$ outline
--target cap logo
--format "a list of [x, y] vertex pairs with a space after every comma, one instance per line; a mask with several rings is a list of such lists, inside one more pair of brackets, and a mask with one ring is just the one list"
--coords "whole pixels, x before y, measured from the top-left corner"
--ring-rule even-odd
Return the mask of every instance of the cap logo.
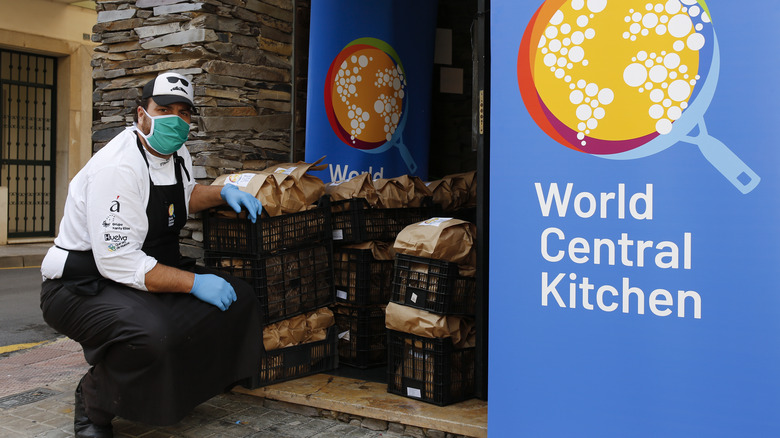
[[186, 79], [177, 77], [171, 77], [170, 75], [167, 79], [169, 83], [174, 84], [178, 82], [181, 82], [186, 88], [189, 84], [188, 81]]
[[166, 78], [169, 83], [172, 84], [169, 91], [179, 91], [187, 95], [187, 89], [175, 84], [180, 83], [185, 87], [189, 87], [189, 83], [186, 79], [178, 77], [170, 76]]
[[190, 82], [181, 76], [173, 74], [163, 74], [158, 77], [154, 84], [152, 96], [179, 95], [186, 98], [191, 102], [193, 99], [193, 91]]
[[197, 111], [194, 105], [194, 92], [192, 82], [178, 73], [168, 72], [159, 75], [144, 86], [142, 94], [142, 99], [153, 98], [158, 105], [169, 105], [175, 103], [184, 103], [189, 105], [193, 113], [197, 115]]

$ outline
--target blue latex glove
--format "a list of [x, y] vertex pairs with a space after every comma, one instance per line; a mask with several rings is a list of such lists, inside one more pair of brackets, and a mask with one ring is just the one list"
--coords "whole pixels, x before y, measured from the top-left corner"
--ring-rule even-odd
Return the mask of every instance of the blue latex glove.
[[247, 211], [250, 219], [253, 224], [262, 212], [262, 205], [260, 201], [248, 193], [242, 191], [236, 186], [232, 184], [226, 184], [221, 191], [220, 195], [235, 212], [240, 213], [243, 206]]
[[217, 275], [209, 274], [195, 274], [194, 282], [190, 293], [199, 299], [205, 302], [214, 305], [224, 312], [237, 298], [236, 293], [231, 285], [225, 280]]

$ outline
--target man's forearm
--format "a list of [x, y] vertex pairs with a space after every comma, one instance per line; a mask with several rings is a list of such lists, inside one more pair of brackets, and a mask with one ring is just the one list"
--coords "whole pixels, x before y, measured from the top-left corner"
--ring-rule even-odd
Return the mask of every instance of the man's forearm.
[[194, 274], [190, 272], [182, 270], [158, 263], [150, 271], [146, 273], [145, 280], [146, 289], [150, 292], [176, 292], [189, 293], [192, 288], [194, 280]]
[[190, 213], [196, 213], [209, 208], [225, 204], [225, 202], [221, 196], [221, 191], [224, 186], [218, 186], [198, 184], [194, 186], [190, 199], [189, 205]]

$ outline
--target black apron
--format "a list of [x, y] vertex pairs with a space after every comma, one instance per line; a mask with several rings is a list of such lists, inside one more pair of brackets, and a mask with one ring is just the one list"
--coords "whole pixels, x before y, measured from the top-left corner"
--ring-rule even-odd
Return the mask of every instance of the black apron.
[[[142, 247], [143, 252], [165, 265], [178, 267], [181, 257], [179, 247], [179, 233], [186, 223], [186, 209], [182, 171], [187, 172], [181, 157], [175, 152], [173, 156], [176, 178], [175, 185], [160, 186], [154, 185], [150, 177], [149, 181], [150, 187], [150, 192], [146, 210], [146, 214], [148, 221], [148, 232]], [[137, 145], [148, 167], [149, 163], [139, 139]]]
[[[81, 383], [88, 415], [95, 421], [110, 415], [153, 425], [169, 425], [178, 422], [196, 406], [258, 372], [262, 339], [259, 306], [252, 287], [242, 280], [199, 266], [193, 266], [190, 271], [216, 274], [230, 281], [239, 298], [224, 312], [190, 294], [144, 292], [95, 276], [91, 284], [81, 271], [77, 282], [65, 273], [63, 279], [45, 281], [42, 286], [41, 305], [46, 323], [81, 344], [87, 361], [93, 366]], [[149, 231], [143, 245], [144, 251], [165, 265], [183, 267], [178, 241], [180, 230], [186, 222], [186, 210], [182, 175], [183, 159], [174, 154], [177, 183], [169, 186], [155, 186], [150, 178], [150, 193], [146, 211], [149, 221]], [[139, 142], [139, 152], [147, 159]], [[81, 251], [74, 258], [85, 258]]]

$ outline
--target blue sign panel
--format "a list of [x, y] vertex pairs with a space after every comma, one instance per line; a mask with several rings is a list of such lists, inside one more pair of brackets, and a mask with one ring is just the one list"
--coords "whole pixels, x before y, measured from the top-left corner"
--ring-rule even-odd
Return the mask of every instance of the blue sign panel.
[[328, 168], [317, 175], [327, 182], [344, 180], [368, 171], [375, 178], [389, 178], [407, 174], [427, 178], [430, 125], [430, 97], [437, 1], [385, 0], [378, 1], [344, 0], [319, 0], [312, 3], [307, 108], [306, 160], [312, 162], [327, 154]]
[[780, 436], [780, 288], [775, 278], [780, 259], [780, 156], [774, 131], [780, 120], [777, 87], [771, 84], [780, 67], [775, 51], [780, 39], [780, 7], [767, 0], [749, 3], [720, 0], [491, 0], [491, 79], [489, 436], [691, 437]]

